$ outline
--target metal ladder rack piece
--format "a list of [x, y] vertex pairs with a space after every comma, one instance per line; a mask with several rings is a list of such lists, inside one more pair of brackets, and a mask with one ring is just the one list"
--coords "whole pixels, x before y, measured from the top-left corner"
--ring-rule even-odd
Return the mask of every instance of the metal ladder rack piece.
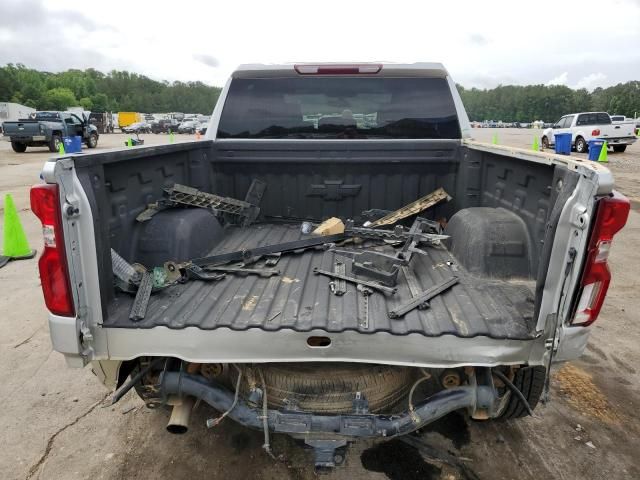
[[258, 207], [247, 202], [229, 197], [225, 197], [201, 191], [191, 187], [179, 184], [174, 184], [173, 186], [166, 189], [165, 190], [169, 196], [168, 200], [173, 203], [203, 208], [211, 209], [217, 212], [243, 216], [256, 218], [256, 209], [259, 211]]

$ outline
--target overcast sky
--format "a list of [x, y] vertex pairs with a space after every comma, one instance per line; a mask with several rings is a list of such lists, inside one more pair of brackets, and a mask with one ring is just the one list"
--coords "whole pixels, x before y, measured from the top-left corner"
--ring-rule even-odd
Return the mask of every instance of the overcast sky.
[[358, 1], [354, 0], [282, 1], [154, 1], [0, 0], [0, 64], [22, 63], [30, 67], [51, 71], [92, 67], [105, 72], [114, 69], [126, 69], [160, 80], [199, 80], [212, 85], [222, 86], [230, 72], [240, 63], [269, 63], [307, 61], [439, 61], [446, 66], [456, 81], [467, 87], [493, 87], [499, 84], [555, 83], [592, 89], [630, 80], [640, 80], [640, 0], [583, 0], [547, 2], [492, 1]]

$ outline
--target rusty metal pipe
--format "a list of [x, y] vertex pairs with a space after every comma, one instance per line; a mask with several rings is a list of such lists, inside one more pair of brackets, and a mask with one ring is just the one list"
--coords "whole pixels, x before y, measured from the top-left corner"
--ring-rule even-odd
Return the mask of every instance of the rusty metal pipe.
[[172, 412], [166, 428], [169, 433], [178, 434], [183, 434], [188, 431], [190, 418], [195, 402], [194, 396], [183, 396], [180, 402], [173, 406]]

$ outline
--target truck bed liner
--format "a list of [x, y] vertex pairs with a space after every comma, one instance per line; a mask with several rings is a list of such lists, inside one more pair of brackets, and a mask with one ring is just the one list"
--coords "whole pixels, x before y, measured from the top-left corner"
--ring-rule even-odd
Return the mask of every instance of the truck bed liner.
[[[313, 274], [314, 267], [332, 271], [335, 254], [331, 251], [315, 250], [283, 255], [277, 266], [282, 275], [268, 278], [253, 276], [240, 277], [228, 274], [226, 278], [217, 282], [190, 281], [186, 284], [173, 286], [152, 296], [145, 319], [134, 323], [128, 318], [133, 299], [131, 295], [118, 293], [109, 308], [109, 316], [102, 326], [110, 328], [149, 328], [164, 326], [174, 330], [192, 327], [207, 330], [222, 328], [241, 330], [256, 328], [273, 331], [283, 329], [305, 332], [319, 329], [330, 333], [352, 330], [365, 334], [385, 332], [395, 335], [421, 334], [430, 337], [448, 334], [463, 337], [487, 336], [498, 339], [531, 339], [535, 337], [533, 314], [534, 305], [533, 282], [490, 279], [469, 274], [443, 246], [425, 248], [430, 255], [414, 254], [411, 265], [422, 291], [457, 274], [461, 282], [431, 301], [431, 307], [424, 310], [413, 310], [400, 319], [388, 319], [388, 311], [410, 300], [412, 295], [401, 271], [398, 277], [398, 292], [391, 297], [377, 292], [368, 297], [368, 326], [364, 321], [365, 315], [363, 297], [354, 284], [347, 284], [347, 293], [340, 297], [330, 293], [329, 278]], [[220, 253], [302, 238], [298, 225], [257, 224], [247, 228], [229, 227], [214, 253]], [[345, 259], [349, 273], [351, 260]], [[392, 246], [379, 247], [392, 251]]]

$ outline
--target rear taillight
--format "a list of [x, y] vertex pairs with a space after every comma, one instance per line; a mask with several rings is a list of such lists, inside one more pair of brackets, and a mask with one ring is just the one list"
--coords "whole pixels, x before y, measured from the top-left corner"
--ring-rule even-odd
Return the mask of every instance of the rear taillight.
[[594, 129], [593, 131], [592, 129], [591, 136], [592, 136], [596, 137], [600, 135], [601, 131], [598, 129]]
[[628, 199], [619, 193], [614, 191], [613, 195], [602, 199], [598, 202], [595, 220], [589, 243], [589, 247], [581, 281], [581, 289], [575, 315], [572, 324], [575, 325], [588, 326], [596, 320], [603, 304], [609, 285], [611, 277], [607, 262], [612, 240], [615, 234], [623, 228], [626, 223], [630, 208], [630, 203]]
[[58, 186], [54, 184], [40, 184], [32, 187], [30, 193], [31, 210], [40, 220], [42, 224], [44, 240], [44, 249], [39, 261], [39, 269], [42, 288], [47, 308], [54, 314], [64, 316], [76, 316], [71, 291], [66, 256], [64, 246], [64, 239]]
[[363, 74], [375, 74], [381, 71], [383, 65], [379, 64], [319, 64], [315, 65], [307, 64], [299, 64], [294, 66], [297, 73], [303, 75], [340, 75]]

